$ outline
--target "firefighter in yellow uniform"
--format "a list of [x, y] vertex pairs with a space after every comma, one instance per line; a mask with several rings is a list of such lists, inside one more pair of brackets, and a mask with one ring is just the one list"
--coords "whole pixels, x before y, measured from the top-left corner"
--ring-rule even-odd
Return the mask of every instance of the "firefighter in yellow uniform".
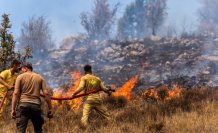
[[[90, 114], [93, 109], [97, 112], [102, 116], [107, 119], [109, 119], [109, 113], [108, 113], [106, 108], [103, 104], [101, 99], [99, 93], [94, 93], [96, 94], [91, 94], [85, 97], [84, 96], [83, 112], [82, 116], [81, 123], [83, 127], [87, 127], [89, 120]], [[75, 96], [82, 91], [86, 92], [94, 90], [102, 90], [107, 93], [109, 94], [111, 93], [108, 88], [106, 88], [104, 84], [101, 82], [100, 78], [97, 77], [92, 74], [92, 69], [90, 65], [85, 65], [84, 68], [85, 74], [81, 79], [79, 86], [72, 95], [73, 98]]]
[[[17, 60], [13, 60], [11, 63], [11, 65], [9, 69], [5, 70], [0, 73], [0, 102], [1, 102], [4, 96], [8, 90], [12, 89], [15, 83], [16, 79], [18, 75], [18, 69], [20, 65], [20, 62]], [[6, 102], [6, 101], [5, 99], [3, 107], [2, 109], [1, 107], [0, 113], [0, 117], [2, 117], [3, 109], [6, 106], [7, 105], [5, 104], [10, 102]]]

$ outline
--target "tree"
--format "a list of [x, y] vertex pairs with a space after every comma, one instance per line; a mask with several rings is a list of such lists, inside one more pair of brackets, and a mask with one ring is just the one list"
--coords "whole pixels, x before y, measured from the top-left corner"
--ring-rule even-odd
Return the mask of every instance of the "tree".
[[152, 32], [152, 35], [156, 35], [158, 29], [163, 23], [166, 17], [167, 13], [166, 11], [167, 7], [166, 1], [168, 0], [147, 0], [145, 4], [145, 11], [146, 15], [147, 23], [148, 28], [150, 28]]
[[80, 17], [81, 19], [81, 23], [84, 28], [85, 29], [87, 33], [89, 38], [92, 39], [106, 39], [109, 37], [112, 24], [118, 7], [118, 4], [112, 9], [109, 8], [109, 5], [107, 0], [95, 0], [95, 3], [94, 8], [92, 11], [92, 13], [87, 13], [83, 12]]
[[140, 38], [144, 37], [147, 33], [146, 21], [145, 10], [145, 1], [147, 0], [135, 0], [135, 2], [127, 6], [124, 15], [119, 19], [118, 23], [118, 27], [117, 32], [119, 38]]
[[2, 20], [0, 33], [1, 43], [0, 57], [1, 63], [1, 68], [5, 69], [7, 66], [7, 62], [8, 62], [14, 58], [15, 57], [14, 46], [15, 48], [15, 43], [13, 39], [13, 35], [9, 33], [8, 34], [8, 29], [12, 27], [11, 26], [9, 18], [7, 14], [3, 14], [2, 16], [3, 20]]
[[13, 26], [10, 24], [9, 15], [7, 14], [3, 14], [2, 17], [2, 22], [0, 26], [0, 71], [4, 70], [5, 69], [9, 66], [11, 61], [14, 59], [15, 59], [19, 60], [24, 61], [28, 58], [31, 58], [31, 50], [29, 48], [25, 48], [23, 54], [16, 52], [15, 51], [15, 43], [13, 35], [10, 32], [9, 34], [9, 29]]
[[217, 17], [218, 10], [217, 5], [218, 7], [218, 0], [202, 0], [202, 6], [199, 10], [198, 12], [199, 22], [200, 20], [199, 28], [198, 28], [200, 33], [203, 34], [201, 33], [208, 35], [213, 35], [217, 34], [218, 22], [218, 15]]
[[53, 41], [51, 35], [50, 23], [42, 16], [38, 17], [34, 17], [30, 18], [28, 22], [24, 22], [21, 29], [21, 34], [19, 38], [19, 48], [22, 48], [28, 46], [31, 48], [32, 48], [33, 54], [33, 56], [38, 57], [43, 57], [48, 54], [48, 50], [54, 48], [55, 46]]
[[132, 14], [133, 14], [134, 10], [134, 4], [130, 4], [132, 5], [128, 5], [124, 14], [123, 17], [118, 20], [118, 26], [117, 33], [119, 38], [121, 39], [126, 38], [124, 39], [129, 38], [133, 38], [134, 36], [135, 31], [134, 28], [134, 24], [133, 26], [135, 19], [134, 21], [133, 15], [129, 15]]

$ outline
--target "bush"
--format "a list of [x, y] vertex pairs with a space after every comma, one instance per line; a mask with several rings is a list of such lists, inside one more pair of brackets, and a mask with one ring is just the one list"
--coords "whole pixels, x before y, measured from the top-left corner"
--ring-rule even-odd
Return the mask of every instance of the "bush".
[[113, 96], [109, 96], [111, 97], [107, 97], [103, 99], [103, 102], [107, 105], [109, 109], [113, 109], [122, 108], [126, 106], [128, 101], [127, 100], [124, 96], [115, 96], [117, 97]]

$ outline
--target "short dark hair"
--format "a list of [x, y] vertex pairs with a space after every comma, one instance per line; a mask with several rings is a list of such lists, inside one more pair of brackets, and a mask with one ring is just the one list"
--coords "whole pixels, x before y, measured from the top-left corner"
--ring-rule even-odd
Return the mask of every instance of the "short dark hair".
[[87, 64], [84, 66], [84, 71], [87, 72], [92, 72], [92, 68], [91, 65]]
[[10, 67], [13, 67], [15, 65], [20, 65], [21, 63], [19, 60], [15, 59], [14, 58], [11, 62], [11, 63]]
[[32, 71], [33, 69], [32, 64], [29, 62], [24, 62], [22, 65], [22, 67], [26, 67]]

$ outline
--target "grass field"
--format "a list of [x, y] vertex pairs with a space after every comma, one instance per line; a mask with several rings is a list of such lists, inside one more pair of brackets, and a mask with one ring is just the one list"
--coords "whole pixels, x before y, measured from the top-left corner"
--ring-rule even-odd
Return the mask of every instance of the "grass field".
[[[91, 132], [102, 133], [100, 132], [117, 133], [149, 133], [153, 132], [168, 133], [214, 133], [218, 132], [218, 97], [216, 89], [208, 88], [200, 88], [196, 89], [191, 89], [189, 90], [183, 89], [179, 97], [174, 98], [166, 100], [154, 99], [150, 97], [142, 96], [133, 96], [130, 101], [122, 97], [108, 97], [104, 99], [104, 102], [108, 108], [111, 115], [111, 120], [107, 121], [101, 118], [94, 111], [93, 116], [90, 120], [91, 121], [90, 126], [86, 129], [80, 129], [80, 120], [82, 112], [82, 109], [76, 110], [71, 110], [67, 104], [64, 104], [64, 106], [56, 106], [54, 109], [54, 119], [49, 120], [45, 117], [45, 123], [43, 129], [45, 133], [78, 133], [82, 132], [86, 133]], [[4, 121], [1, 121], [0, 128], [0, 132], [5, 133], [14, 133], [16, 128], [14, 120], [8, 120]], [[29, 133], [33, 133], [33, 128], [30, 121], [27, 131]]]

